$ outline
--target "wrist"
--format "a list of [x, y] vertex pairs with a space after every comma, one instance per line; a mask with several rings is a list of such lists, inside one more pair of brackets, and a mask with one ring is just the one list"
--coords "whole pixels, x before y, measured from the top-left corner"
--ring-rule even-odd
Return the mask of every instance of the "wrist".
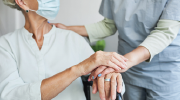
[[70, 69], [70, 72], [73, 73], [74, 73], [74, 75], [78, 77], [82, 76], [82, 73], [80, 71], [78, 66], [80, 65], [74, 65], [76, 66], [72, 66]]
[[65, 26], [66, 31], [67, 30], [71, 30], [70, 27], [71, 26]]
[[124, 57], [128, 59], [127, 63], [127, 67], [130, 68], [135, 65], [136, 65], [137, 61], [135, 60], [137, 60], [136, 56], [132, 53], [131, 52], [129, 53], [124, 55]]

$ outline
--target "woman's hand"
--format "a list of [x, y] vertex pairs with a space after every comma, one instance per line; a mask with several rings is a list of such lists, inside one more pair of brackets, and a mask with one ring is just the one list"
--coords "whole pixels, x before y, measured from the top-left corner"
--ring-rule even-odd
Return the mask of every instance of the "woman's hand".
[[126, 68], [116, 71], [115, 69], [105, 66], [101, 66], [91, 72], [90, 76], [89, 77], [88, 81], [92, 81], [90, 80], [95, 79], [99, 76], [102, 76], [103, 77], [107, 74], [114, 72], [118, 73], [122, 73], [127, 71], [129, 69], [128, 66]]
[[112, 52], [107, 52], [99, 51], [95, 53], [87, 59], [75, 66], [80, 70], [78, 71], [82, 74], [80, 75], [84, 75], [88, 74], [98, 67], [102, 65], [107, 66], [109, 66], [109, 68], [112, 68], [116, 70], [116, 71], [120, 71], [121, 69], [125, 69], [127, 66], [126, 62], [127, 60], [126, 58], [116, 53]]
[[[115, 100], [116, 98], [116, 92], [120, 93], [122, 90], [122, 77], [120, 73], [117, 73], [113, 72], [115, 73], [110, 73], [104, 76], [98, 77], [97, 79], [93, 80], [93, 94], [97, 93], [98, 90], [99, 92], [99, 93], [101, 100], [110, 100], [111, 97], [111, 100]], [[105, 81], [105, 79], [110, 79], [110, 81]]]

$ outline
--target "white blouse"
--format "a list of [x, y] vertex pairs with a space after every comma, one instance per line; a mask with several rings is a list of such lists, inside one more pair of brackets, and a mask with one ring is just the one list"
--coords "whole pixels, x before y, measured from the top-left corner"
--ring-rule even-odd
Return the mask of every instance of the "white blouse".
[[[37, 45], [35, 41], [32, 37], [33, 34], [28, 32], [25, 28], [22, 28], [6, 35], [0, 37], [0, 100], [41, 100], [41, 94], [40, 89], [42, 80], [52, 76], [58, 73], [63, 71], [68, 68], [79, 63], [92, 55], [94, 52], [84, 38], [73, 32], [68, 30], [57, 29], [54, 25], [49, 33], [44, 35], [44, 40], [43, 45], [41, 50], [39, 50]], [[62, 92], [56, 97], [52, 100], [85, 100], [85, 96], [83, 91], [83, 87], [82, 83], [81, 78], [78, 78]]]

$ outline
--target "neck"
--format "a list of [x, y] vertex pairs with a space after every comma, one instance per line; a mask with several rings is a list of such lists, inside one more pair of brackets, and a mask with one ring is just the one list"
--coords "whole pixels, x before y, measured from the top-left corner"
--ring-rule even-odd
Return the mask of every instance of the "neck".
[[29, 13], [23, 12], [23, 13], [25, 17], [26, 22], [25, 20], [25, 25], [24, 27], [31, 33], [33, 33], [33, 37], [35, 40], [40, 50], [43, 44], [44, 36], [44, 34], [47, 34], [52, 28], [52, 26], [46, 21], [48, 20], [38, 15], [34, 12], [30, 11]]

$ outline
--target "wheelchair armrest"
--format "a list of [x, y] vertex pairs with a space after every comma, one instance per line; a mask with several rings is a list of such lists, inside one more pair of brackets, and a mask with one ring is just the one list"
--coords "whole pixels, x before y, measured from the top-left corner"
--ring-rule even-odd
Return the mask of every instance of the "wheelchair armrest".
[[[90, 91], [90, 87], [91, 85], [92, 87], [93, 83], [91, 80], [90, 82], [88, 81], [89, 75], [84, 75], [86, 76], [81, 76], [82, 81], [84, 86], [84, 92], [87, 99], [87, 100], [91, 100], [91, 98], [90, 93], [91, 95]], [[117, 93], [117, 95], [116, 100], [122, 100], [122, 98], [121, 93]]]

